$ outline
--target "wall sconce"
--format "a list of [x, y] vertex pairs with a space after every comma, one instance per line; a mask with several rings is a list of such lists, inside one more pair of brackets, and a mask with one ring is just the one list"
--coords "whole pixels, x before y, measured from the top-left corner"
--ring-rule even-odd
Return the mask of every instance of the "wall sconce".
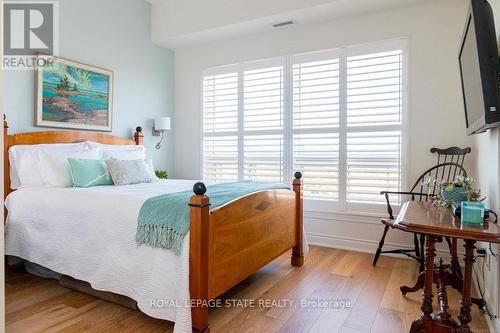
[[164, 138], [164, 132], [171, 129], [171, 118], [169, 117], [159, 117], [154, 120], [153, 134], [151, 135], [156, 136], [161, 136], [161, 137], [160, 141], [156, 144], [156, 149], [160, 149]]

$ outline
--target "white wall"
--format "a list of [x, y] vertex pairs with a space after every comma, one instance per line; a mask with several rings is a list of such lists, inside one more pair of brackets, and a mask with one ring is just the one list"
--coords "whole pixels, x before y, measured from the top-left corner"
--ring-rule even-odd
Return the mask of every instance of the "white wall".
[[[500, 150], [500, 130], [497, 128], [475, 136], [475, 145], [474, 149], [478, 152], [475, 180], [476, 184], [481, 190], [486, 199], [486, 205], [496, 212], [500, 212]], [[496, 253], [496, 257], [488, 253], [485, 259], [478, 258], [475, 268], [479, 276], [483, 276], [482, 271], [483, 267], [485, 271], [485, 279], [484, 283], [485, 293], [485, 298], [491, 311], [496, 315], [500, 315], [499, 303], [500, 301], [500, 257], [499, 259], [500, 247], [497, 245], [492, 245], [493, 253]], [[476, 246], [488, 248], [488, 244], [484, 243]], [[497, 321], [498, 328], [500, 331], [500, 320]], [[483, 260], [487, 264], [483, 265]]]
[[[467, 0], [444, 0], [417, 6], [366, 15], [309, 26], [299, 25], [270, 33], [254, 35], [234, 40], [223, 41], [176, 50], [175, 79], [176, 84], [175, 155], [174, 176], [180, 178], [200, 178], [200, 79], [202, 70], [208, 67], [289, 54], [334, 48], [349, 45], [400, 37], [407, 37], [409, 41], [409, 93], [408, 100], [409, 122], [409, 149], [408, 164], [409, 180], [414, 179], [427, 168], [435, 164], [435, 157], [429, 151], [430, 147], [470, 146], [474, 141], [466, 136], [457, 57], [458, 48], [464, 26]], [[368, 216], [361, 214], [343, 214], [321, 211], [305, 211], [306, 229], [311, 241], [321, 244], [374, 252], [382, 230], [379, 217], [385, 214], [382, 206], [378, 216]], [[409, 244], [409, 237], [401, 232], [393, 231], [388, 240], [388, 248], [404, 243]]]
[[[59, 0], [59, 56], [114, 71], [113, 94], [113, 135], [131, 137], [136, 126], [144, 126], [145, 144], [157, 168], [173, 170], [173, 134], [168, 132], [164, 146], [159, 152], [153, 148], [159, 138], [151, 137], [152, 119], [161, 116], [174, 115], [174, 53], [170, 50], [154, 45], [151, 41], [150, 33], [151, 19], [151, 5], [142, 0], [91, 0]], [[46, 131], [51, 129], [34, 126], [34, 71], [5, 71], [5, 109], [11, 132]]]
[[[475, 176], [477, 184], [486, 197], [486, 204], [498, 213], [500, 210], [500, 130], [497, 128], [487, 132], [474, 136], [475, 149], [478, 153], [476, 164], [476, 172]], [[485, 270], [485, 280], [486, 299], [490, 306], [490, 308], [496, 315], [500, 315], [500, 310], [499, 306], [500, 298], [500, 255], [500, 246], [494, 245], [493, 247], [496, 257], [491, 256], [485, 260], [488, 264]], [[498, 45], [500, 51], [500, 0], [488, 0], [494, 11]], [[483, 264], [482, 259], [479, 259], [476, 268], [479, 272]], [[496, 320], [497, 329], [500, 330], [500, 319]], [[480, 245], [487, 247], [487, 244]]]

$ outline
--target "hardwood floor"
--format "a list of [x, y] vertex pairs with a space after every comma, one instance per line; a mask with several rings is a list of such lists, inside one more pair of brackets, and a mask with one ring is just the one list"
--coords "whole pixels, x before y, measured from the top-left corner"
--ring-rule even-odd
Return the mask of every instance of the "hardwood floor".
[[[298, 269], [290, 266], [289, 253], [282, 256], [236, 287], [224, 296], [223, 301], [235, 299], [241, 302], [254, 298], [256, 306], [221, 308], [213, 309], [210, 313], [211, 332], [339, 332], [348, 333], [370, 332], [391, 333], [408, 332], [412, 321], [420, 314], [420, 292], [401, 297], [399, 285], [414, 283], [418, 268], [414, 261], [382, 257], [375, 268], [371, 266], [372, 255], [312, 246], [306, 264]], [[22, 270], [9, 272], [6, 278], [6, 331], [27, 333], [38, 332], [173, 332], [172, 324], [151, 318], [137, 311], [94, 298], [62, 287], [57, 281], [42, 279], [28, 274]], [[310, 307], [301, 307], [301, 299], [311, 300], [341, 300], [350, 301], [352, 305], [345, 309]], [[475, 333], [489, 332], [485, 318], [474, 305], [472, 328]], [[295, 300], [296, 307], [271, 307], [257, 306], [260, 302], [282, 299]], [[459, 296], [455, 290], [449, 290], [450, 313], [456, 318]]]

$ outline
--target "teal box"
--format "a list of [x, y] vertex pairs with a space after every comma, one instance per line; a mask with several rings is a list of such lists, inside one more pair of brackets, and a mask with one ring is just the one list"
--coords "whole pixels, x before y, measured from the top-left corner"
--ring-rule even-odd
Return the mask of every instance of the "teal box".
[[481, 202], [477, 202], [461, 201], [461, 223], [475, 224], [482, 225], [484, 221], [485, 204]]

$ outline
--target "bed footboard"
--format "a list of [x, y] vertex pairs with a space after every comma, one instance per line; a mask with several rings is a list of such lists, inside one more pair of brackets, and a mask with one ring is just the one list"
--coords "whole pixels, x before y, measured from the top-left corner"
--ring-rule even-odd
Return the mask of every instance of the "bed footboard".
[[268, 190], [247, 195], [215, 209], [209, 212], [209, 197], [205, 196], [206, 188], [203, 183], [196, 183], [193, 189], [195, 193], [190, 199], [190, 292], [192, 303], [192, 323], [194, 332], [209, 332], [208, 323], [208, 300], [216, 298], [282, 254], [292, 249], [291, 265], [302, 266], [304, 262], [303, 247], [303, 216], [301, 174], [296, 172], [292, 190]]

